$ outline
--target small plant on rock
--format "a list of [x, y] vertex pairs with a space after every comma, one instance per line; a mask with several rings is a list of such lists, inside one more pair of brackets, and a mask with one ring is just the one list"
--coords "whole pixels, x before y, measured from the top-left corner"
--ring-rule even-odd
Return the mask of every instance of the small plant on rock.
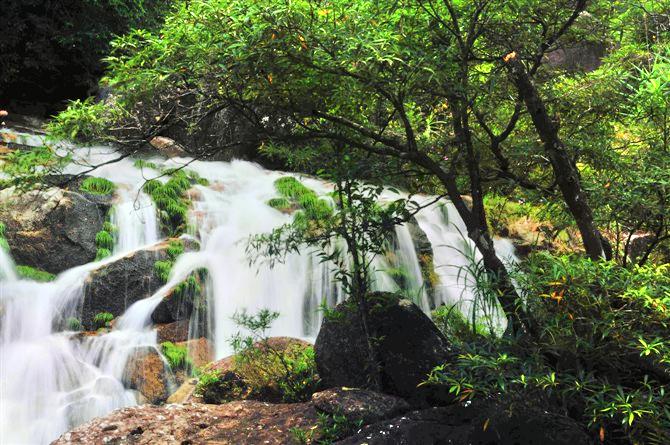
[[80, 189], [82, 192], [97, 195], [107, 195], [111, 194], [115, 191], [116, 187], [114, 183], [104, 178], [94, 177], [88, 177], [81, 183]]
[[191, 366], [191, 362], [188, 356], [188, 350], [186, 346], [180, 345], [176, 345], [173, 343], [168, 341], [161, 343], [161, 351], [173, 371], [180, 370], [188, 370]]
[[93, 324], [95, 329], [109, 328], [111, 323], [114, 319], [114, 315], [108, 312], [102, 312], [95, 315], [93, 319]]

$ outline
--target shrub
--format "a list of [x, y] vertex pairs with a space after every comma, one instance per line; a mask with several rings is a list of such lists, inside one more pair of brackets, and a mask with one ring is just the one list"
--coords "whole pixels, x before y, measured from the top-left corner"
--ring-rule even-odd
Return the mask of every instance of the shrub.
[[571, 416], [590, 429], [595, 437], [606, 433], [608, 443], [670, 443], [670, 399], [668, 395], [670, 368], [670, 341], [667, 334], [670, 318], [670, 265], [638, 267], [627, 269], [610, 262], [596, 262], [576, 256], [555, 257], [547, 254], [537, 254], [530, 257], [515, 278], [524, 293], [539, 330], [538, 337], [521, 342], [509, 338], [480, 340], [467, 338], [461, 340], [461, 352], [457, 360], [440, 366], [433, 371], [429, 382], [444, 385], [460, 400], [501, 395], [522, 397], [546, 401], [548, 408], [559, 414]]
[[16, 266], [16, 270], [19, 277], [30, 280], [40, 282], [49, 282], [55, 280], [56, 275], [50, 273], [39, 269], [24, 265], [20, 265]]
[[248, 394], [248, 390], [242, 379], [236, 373], [229, 371], [223, 374], [218, 370], [206, 370], [200, 373], [198, 383], [195, 390], [195, 394], [203, 398], [204, 403], [218, 404], [246, 398]]
[[93, 319], [94, 329], [108, 328], [109, 327], [114, 318], [114, 315], [108, 312], [102, 312], [95, 315]]
[[186, 346], [178, 346], [171, 342], [167, 341], [160, 344], [162, 353], [173, 371], [181, 369], [186, 370], [191, 367], [191, 363], [188, 357], [188, 351]]
[[316, 390], [320, 381], [316, 369], [314, 347], [298, 345], [276, 346], [269, 341], [266, 333], [273, 321], [278, 317], [278, 313], [262, 309], [256, 316], [250, 316], [244, 312], [234, 315], [235, 322], [249, 331], [251, 335], [245, 336], [238, 333], [231, 342], [235, 351], [234, 364], [234, 370], [249, 388], [250, 396], [266, 399], [278, 399], [285, 402], [307, 401]]

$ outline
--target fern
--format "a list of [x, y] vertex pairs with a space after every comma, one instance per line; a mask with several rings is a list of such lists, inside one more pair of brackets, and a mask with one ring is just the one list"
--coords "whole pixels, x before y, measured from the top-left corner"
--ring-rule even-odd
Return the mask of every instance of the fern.
[[114, 192], [116, 187], [114, 183], [104, 178], [94, 177], [88, 177], [81, 183], [80, 189], [82, 192], [97, 195], [108, 195]]

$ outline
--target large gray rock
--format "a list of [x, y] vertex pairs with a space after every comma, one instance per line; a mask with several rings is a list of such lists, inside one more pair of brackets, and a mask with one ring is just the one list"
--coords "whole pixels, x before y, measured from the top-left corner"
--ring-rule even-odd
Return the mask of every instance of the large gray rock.
[[96, 234], [102, 229], [109, 203], [92, 200], [90, 196], [55, 187], [20, 192], [13, 187], [0, 191], [0, 219], [6, 226], [5, 236], [11, 249], [11, 254], [17, 263], [56, 273], [93, 261], [96, 256], [97, 248], [95, 242]]
[[[371, 304], [370, 325], [378, 338], [377, 352], [380, 366], [382, 390], [387, 393], [397, 395], [408, 399], [415, 403], [422, 403], [428, 398], [427, 389], [416, 387], [424, 381], [433, 368], [451, 359], [454, 355], [447, 340], [427, 316], [414, 303], [389, 293], [373, 293], [368, 296]], [[325, 387], [365, 387], [369, 385], [371, 365], [360, 319], [356, 310], [350, 303], [345, 302], [335, 308], [336, 315], [329, 317], [324, 321], [315, 344], [316, 360], [318, 371]]]
[[466, 407], [458, 405], [440, 408], [434, 408], [408, 413], [390, 420], [380, 422], [364, 427], [356, 434], [335, 443], [339, 445], [426, 445], [449, 444], [488, 445], [587, 445], [593, 443], [580, 425], [573, 420], [535, 407], [526, 406], [522, 403], [501, 403], [493, 401], [481, 401], [472, 403]]

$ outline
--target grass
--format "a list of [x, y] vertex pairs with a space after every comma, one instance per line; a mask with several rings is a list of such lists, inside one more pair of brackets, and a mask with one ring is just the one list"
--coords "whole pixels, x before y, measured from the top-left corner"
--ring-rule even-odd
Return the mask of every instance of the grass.
[[186, 346], [178, 346], [171, 342], [168, 341], [161, 343], [161, 350], [172, 370], [184, 369], [185, 370], [191, 367], [191, 363], [188, 357], [188, 351]]
[[115, 191], [116, 187], [114, 183], [104, 178], [94, 177], [89, 177], [84, 180], [80, 186], [80, 191], [90, 194], [99, 195], [107, 195], [111, 194]]
[[149, 180], [145, 183], [143, 189], [152, 199], [156, 205], [159, 211], [159, 217], [162, 230], [169, 236], [176, 237], [184, 233], [187, 227], [187, 219], [190, 202], [186, 195], [187, 190], [191, 188], [193, 179], [183, 170], [165, 172], [164, 174], [170, 175], [170, 179], [164, 184], [156, 179]]
[[74, 317], [71, 317], [66, 320], [66, 325], [68, 330], [78, 332], [76, 331], [81, 331], [82, 327], [82, 324], [80, 320]]
[[50, 273], [39, 269], [24, 265], [20, 265], [16, 267], [19, 277], [30, 280], [40, 282], [50, 282], [56, 279], [56, 275]]
[[97, 233], [95, 238], [95, 242], [97, 249], [96, 256], [95, 260], [98, 261], [111, 256], [112, 252], [115, 242], [114, 235], [117, 231], [117, 229], [112, 223], [107, 221], [103, 225], [103, 230]]

